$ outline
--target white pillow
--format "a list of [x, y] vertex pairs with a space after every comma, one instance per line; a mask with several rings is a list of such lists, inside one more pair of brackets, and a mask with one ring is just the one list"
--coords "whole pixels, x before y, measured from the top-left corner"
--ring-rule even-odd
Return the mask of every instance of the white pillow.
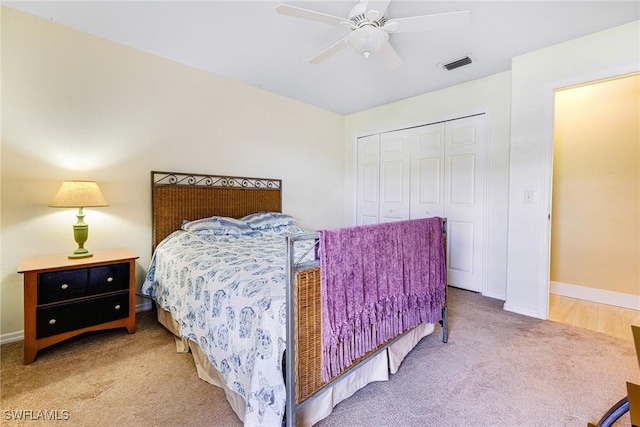
[[181, 228], [186, 231], [196, 234], [210, 234], [217, 235], [240, 234], [244, 234], [252, 231], [252, 228], [244, 221], [233, 218], [227, 217], [215, 216], [192, 221], [184, 220]]
[[296, 220], [292, 217], [285, 214], [274, 212], [264, 212], [264, 211], [244, 216], [246, 217], [240, 218], [253, 229], [258, 229], [258, 230], [294, 224]]

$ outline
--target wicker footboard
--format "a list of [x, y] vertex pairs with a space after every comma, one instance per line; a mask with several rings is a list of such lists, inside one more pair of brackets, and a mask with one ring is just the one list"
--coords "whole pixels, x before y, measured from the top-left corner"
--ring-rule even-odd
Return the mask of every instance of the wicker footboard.
[[388, 347], [390, 343], [396, 340], [399, 336], [391, 339], [357, 359], [353, 361], [352, 365], [328, 381], [322, 381], [322, 323], [321, 288], [320, 267], [315, 267], [309, 269], [296, 272], [294, 276], [295, 280], [295, 290], [294, 294], [295, 308], [295, 376], [296, 404], [300, 404], [316, 393], [328, 384], [347, 374], [362, 361]]
[[295, 343], [295, 367], [296, 403], [301, 403], [325, 385], [321, 378], [322, 358], [321, 293], [320, 280], [320, 268], [317, 267], [295, 273], [296, 290], [295, 295], [296, 316]]
[[[324, 387], [350, 371], [351, 367], [327, 381], [322, 381], [322, 329], [321, 280], [320, 267], [316, 267], [304, 270], [295, 273], [295, 348], [295, 374], [296, 404], [300, 404], [315, 394]], [[362, 357], [354, 361], [352, 367], [381, 349], [387, 347], [386, 343], [370, 351]]]

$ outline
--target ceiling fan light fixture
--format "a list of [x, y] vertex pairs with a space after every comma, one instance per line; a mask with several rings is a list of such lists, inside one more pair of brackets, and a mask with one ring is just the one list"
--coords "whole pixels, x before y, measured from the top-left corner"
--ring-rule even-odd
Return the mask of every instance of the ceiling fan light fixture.
[[348, 45], [365, 58], [375, 55], [380, 57], [382, 63], [390, 70], [397, 68], [402, 64], [402, 60], [389, 42], [389, 33], [405, 33], [438, 29], [453, 29], [462, 28], [470, 22], [470, 11], [453, 12], [414, 16], [389, 20], [385, 15], [391, 0], [370, 1], [366, 0], [359, 0], [349, 13], [347, 18], [339, 17], [316, 11], [283, 4], [277, 6], [276, 11], [281, 14], [328, 24], [350, 28], [352, 32], [307, 61], [312, 64], [318, 64], [336, 53]]
[[367, 58], [372, 54], [378, 53], [382, 48], [384, 44], [388, 42], [389, 35], [384, 31], [371, 25], [366, 25], [352, 31], [348, 37], [349, 44], [360, 54]]

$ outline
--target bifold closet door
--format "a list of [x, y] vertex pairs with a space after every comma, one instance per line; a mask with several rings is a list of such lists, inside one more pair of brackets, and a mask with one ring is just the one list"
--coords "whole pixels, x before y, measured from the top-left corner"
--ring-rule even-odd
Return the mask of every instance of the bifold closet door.
[[447, 218], [448, 235], [447, 244], [448, 280], [450, 285], [478, 292], [482, 291], [484, 247], [485, 160], [486, 141], [485, 114], [358, 138], [356, 224], [365, 224], [438, 216]]
[[410, 218], [418, 218], [439, 216], [447, 218], [447, 228], [448, 234], [447, 245], [448, 283], [453, 286], [474, 291], [482, 291], [482, 266], [483, 252], [482, 235], [484, 192], [484, 115], [412, 128], [405, 131], [410, 134], [411, 156], [411, 197]]
[[356, 211], [356, 225], [371, 224], [379, 223], [379, 205], [380, 147], [380, 135], [376, 134], [370, 136], [358, 138], [357, 143], [357, 168]]
[[379, 222], [389, 222], [410, 219], [410, 170], [411, 154], [410, 150], [411, 134], [405, 130], [400, 131], [388, 132], [380, 134], [380, 191]]
[[407, 130], [410, 135], [411, 165], [410, 212], [410, 218], [444, 217], [444, 180], [445, 174], [444, 165], [445, 123], [436, 123], [438, 124], [427, 125]]
[[484, 225], [485, 179], [486, 170], [484, 157], [486, 149], [485, 114], [446, 122], [445, 128], [445, 146], [444, 211], [444, 215], [447, 219], [448, 257], [448, 284], [473, 291], [481, 292], [484, 267]]

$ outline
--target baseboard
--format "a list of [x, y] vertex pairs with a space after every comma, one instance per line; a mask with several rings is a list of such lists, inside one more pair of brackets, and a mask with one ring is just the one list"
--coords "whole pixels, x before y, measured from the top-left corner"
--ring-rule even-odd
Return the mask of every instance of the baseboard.
[[588, 301], [610, 305], [635, 310], [640, 310], [640, 295], [627, 294], [618, 292], [587, 287], [559, 282], [550, 281], [550, 293], [557, 295], [569, 297]]
[[16, 332], [0, 335], [0, 345], [2, 344], [23, 340], [24, 338], [24, 334], [22, 330]]
[[[24, 331], [23, 330], [19, 331], [0, 335], [0, 345], [6, 344], [17, 341], [20, 341], [24, 339]], [[141, 304], [136, 304], [136, 312], [149, 311], [152, 307], [151, 301], [147, 300]]]

